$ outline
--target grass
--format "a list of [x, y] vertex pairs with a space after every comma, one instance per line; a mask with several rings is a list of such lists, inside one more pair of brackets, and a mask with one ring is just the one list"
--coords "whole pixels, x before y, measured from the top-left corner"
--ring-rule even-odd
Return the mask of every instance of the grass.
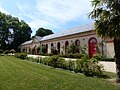
[[[35, 63], [29, 61], [21, 60], [11, 56], [0, 56], [0, 90], [119, 90], [120, 88], [120, 86], [109, 81], [109, 80], [101, 78], [91, 77], [87, 77], [83, 75], [74, 73], [69, 71], [59, 69], [55, 69], [50, 67]], [[106, 73], [112, 76], [114, 79], [115, 75], [116, 74], [111, 73]]]

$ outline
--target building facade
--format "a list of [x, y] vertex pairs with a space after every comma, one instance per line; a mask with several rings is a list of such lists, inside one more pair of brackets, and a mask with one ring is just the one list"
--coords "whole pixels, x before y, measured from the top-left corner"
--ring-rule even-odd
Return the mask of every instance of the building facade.
[[[72, 44], [73, 44], [79, 49], [75, 49], [75, 52], [78, 53], [82, 53], [82, 52], [84, 48], [85, 53], [89, 55], [91, 58], [94, 54], [98, 53], [101, 54], [101, 55], [109, 58], [113, 58], [114, 56], [114, 46], [112, 40], [113, 39], [104, 38], [104, 39], [97, 36], [97, 35], [94, 30], [94, 26], [93, 24], [89, 24], [87, 25], [86, 25], [78, 27], [68, 30], [62, 31], [58, 33], [50, 35], [43, 37], [41, 37], [35, 36], [33, 39], [22, 44], [21, 45], [21, 52], [26, 52], [32, 54], [37, 54], [37, 48], [44, 45], [46, 47], [47, 51], [47, 53], [51, 53], [52, 48], [53, 48], [59, 52], [59, 54], [66, 54], [67, 47], [71, 45]], [[32, 52], [34, 49], [34, 53]]]

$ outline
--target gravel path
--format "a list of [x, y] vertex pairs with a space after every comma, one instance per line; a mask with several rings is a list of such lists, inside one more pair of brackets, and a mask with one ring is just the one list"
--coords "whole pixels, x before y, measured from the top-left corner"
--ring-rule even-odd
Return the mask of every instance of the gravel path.
[[106, 61], [108, 62], [104, 61], [100, 61], [100, 65], [101, 63], [104, 67], [105, 71], [112, 72], [116, 73], [116, 67], [115, 62], [110, 62]]
[[[116, 67], [115, 62], [102, 61], [100, 61], [100, 64], [102, 64], [104, 68], [105, 71], [110, 72], [116, 73]], [[32, 57], [35, 58], [39, 57], [43, 57], [43, 58], [47, 56], [34, 55], [28, 55], [28, 57]], [[69, 58], [65, 58], [66, 60], [70, 60]], [[76, 60], [77, 59], [70, 59], [72, 60]]]

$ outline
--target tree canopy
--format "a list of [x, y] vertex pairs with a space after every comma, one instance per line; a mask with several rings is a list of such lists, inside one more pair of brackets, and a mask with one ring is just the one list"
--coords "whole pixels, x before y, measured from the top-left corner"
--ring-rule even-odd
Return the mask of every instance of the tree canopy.
[[114, 46], [115, 55], [116, 67], [117, 77], [116, 82], [119, 82], [120, 84], [120, 0], [93, 0], [92, 3], [93, 7], [93, 11], [91, 12], [89, 16], [94, 19], [95, 19], [95, 29], [98, 35], [102, 37], [107, 37], [115, 39], [113, 40]]
[[53, 31], [49, 29], [40, 28], [35, 32], [37, 33], [34, 35], [39, 36], [43, 37], [48, 35], [53, 34]]
[[15, 49], [15, 51], [18, 47], [20, 45], [24, 42], [28, 40], [30, 40], [31, 35], [32, 31], [30, 27], [22, 20], [20, 20], [16, 17], [12, 17], [11, 15], [7, 15], [1, 12], [0, 13], [0, 49], [6, 50], [7, 49]]
[[90, 17], [94, 19], [95, 19], [95, 24], [96, 30], [98, 34], [98, 35], [107, 37], [114, 38], [114, 37], [116, 38], [120, 38], [120, 2], [119, 4], [120, 0], [93, 0], [92, 3], [92, 4], [94, 8], [92, 12], [90, 13]]

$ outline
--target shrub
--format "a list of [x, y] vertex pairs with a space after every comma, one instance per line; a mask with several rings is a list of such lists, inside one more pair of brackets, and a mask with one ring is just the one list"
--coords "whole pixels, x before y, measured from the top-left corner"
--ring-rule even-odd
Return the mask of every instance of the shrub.
[[83, 66], [82, 71], [84, 74], [84, 75], [89, 76], [101, 76], [102, 74], [102, 67], [103, 69], [102, 65], [98, 64], [98, 57], [94, 57], [90, 59], [85, 55], [84, 54], [82, 58], [83, 62]]
[[94, 54], [92, 58], [94, 58], [98, 61], [100, 61], [102, 59], [100, 55], [98, 54]]
[[71, 43], [70, 47], [69, 45], [69, 52], [73, 54], [74, 54], [75, 48], [75, 47], [74, 43]]
[[77, 53], [75, 53], [73, 57], [76, 58], [81, 58], [83, 56], [81, 54]]
[[42, 63], [46, 65], [53, 66], [49, 63], [51, 62], [51, 58], [50, 57], [46, 57], [42, 59]]
[[84, 72], [82, 70], [84, 61], [81, 59], [77, 59], [76, 62], [76, 67], [74, 71], [77, 73], [79, 72], [80, 73]]
[[62, 69], [66, 68], [66, 63], [65, 59], [64, 59], [60, 57], [59, 56], [57, 63], [57, 67], [60, 68], [64, 68]]
[[96, 55], [90, 59], [88, 55], [84, 54], [82, 54], [81, 57], [82, 58], [75, 61], [70, 60], [66, 61], [64, 61], [66, 60], [62, 58], [57, 55], [56, 55], [49, 57], [42, 58], [42, 57], [35, 59], [33, 60], [38, 63], [39, 63], [39, 62], [43, 64], [48, 65], [52, 67], [58, 68], [62, 68], [66, 70], [66, 69], [72, 71], [76, 72], [76, 73], [80, 72], [78, 73], [82, 73], [87, 76], [101, 76], [103, 75], [102, 70], [103, 70], [103, 66], [98, 63], [99, 59], [100, 58]]
[[57, 55], [58, 53], [58, 51], [54, 48], [56, 47], [52, 47], [51, 49], [51, 53], [54, 55]]
[[75, 61], [70, 60], [69, 59], [68, 63], [67, 67], [68, 65], [67, 69], [71, 71], [73, 71], [75, 68]]
[[27, 53], [17, 53], [16, 52], [15, 57], [22, 59], [26, 59], [27, 57]]
[[[27, 60], [29, 60], [33, 62], [34, 62], [35, 59], [32, 57], [28, 57]], [[16, 54], [15, 53], [15, 55], [16, 55]]]
[[4, 53], [3, 52], [2, 48], [1, 50], [0, 48], [0, 54]]
[[11, 52], [9, 50], [5, 50], [4, 53], [5, 54], [7, 54]]
[[84, 71], [83, 71], [86, 76], [102, 76], [103, 75], [102, 70], [103, 70], [103, 66], [100, 64], [98, 64], [98, 62], [95, 58], [91, 58], [89, 62], [87, 63], [87, 67], [84, 67]]
[[43, 58], [41, 57], [39, 57], [40, 63], [44, 64], [43, 63]]
[[73, 53], [70, 53], [66, 54], [66, 57], [69, 58], [73, 58]]
[[54, 54], [52, 53], [48, 53], [47, 56], [52, 56]]
[[43, 55], [47, 53], [47, 49], [45, 45], [41, 45], [43, 46], [40, 46], [39, 54]]
[[83, 73], [84, 75], [89, 76], [102, 76], [103, 75], [102, 70], [103, 70], [103, 66], [98, 63], [98, 62], [100, 58], [99, 59], [98, 55], [96, 55], [92, 58], [91, 59], [87, 56], [89, 55], [83, 54], [81, 58], [82, 59], [76, 60], [76, 67], [74, 71], [77, 72]]
[[58, 62], [59, 56], [55, 55], [53, 56], [51, 56], [49, 63], [49, 65], [56, 68], [58, 66]]
[[39, 63], [40, 63], [40, 62], [39, 58], [36, 58], [36, 62]]
[[38, 58], [34, 58], [30, 60], [33, 62], [35, 62], [40, 63], [40, 59]]

